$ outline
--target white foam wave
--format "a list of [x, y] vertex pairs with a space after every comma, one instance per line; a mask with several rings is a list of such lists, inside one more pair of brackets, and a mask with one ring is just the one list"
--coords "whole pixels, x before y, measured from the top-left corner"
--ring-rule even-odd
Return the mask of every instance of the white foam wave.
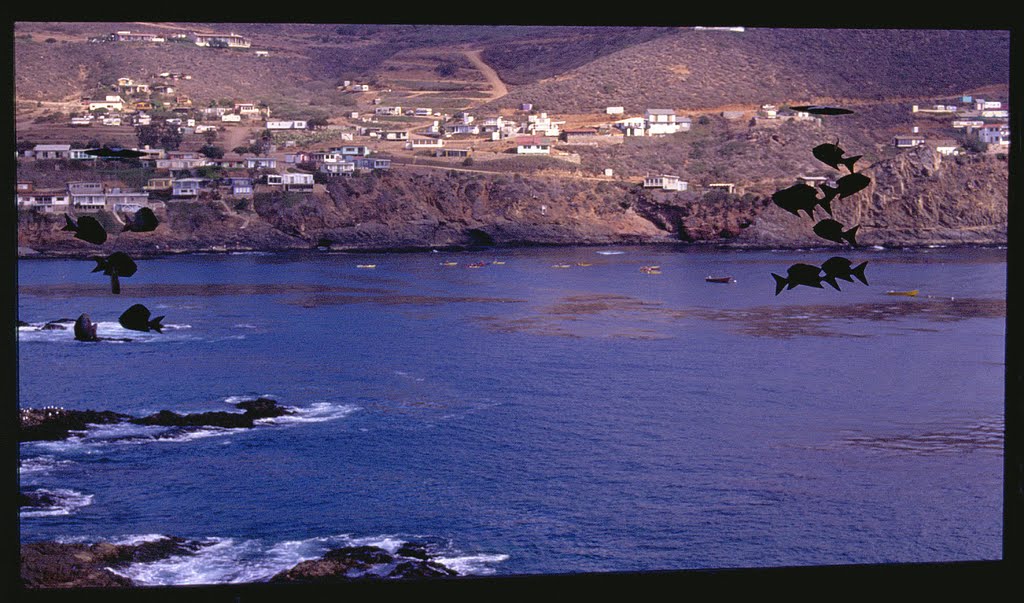
[[[210, 544], [198, 550], [195, 555], [177, 556], [149, 563], [139, 563], [111, 570], [143, 586], [221, 584], [263, 582], [280, 572], [292, 568], [301, 562], [319, 558], [331, 549], [352, 546], [375, 546], [394, 554], [406, 541], [394, 535], [384, 535], [355, 538], [345, 534], [274, 543], [269, 545], [257, 540], [238, 540], [231, 538], [208, 538], [203, 541]], [[493, 565], [509, 559], [507, 554], [485, 554], [467, 555], [454, 553], [434, 559], [462, 574], [484, 575], [494, 573]], [[164, 537], [160, 535], [124, 537], [120, 543], [133, 544]], [[386, 571], [392, 567], [388, 566], [370, 572]]]
[[61, 460], [51, 456], [43, 456], [20, 459], [19, 464], [19, 474], [23, 476], [28, 475], [33, 475], [44, 474], [58, 467], [72, 464], [71, 460]]
[[45, 494], [54, 499], [55, 505], [44, 507], [23, 507], [20, 512], [20, 517], [27, 518], [70, 515], [78, 509], [91, 504], [93, 496], [68, 489], [36, 489], [35, 493]]
[[[189, 339], [182, 334], [175, 334], [174, 331], [191, 329], [193, 325], [172, 323], [164, 324], [163, 333], [137, 331], [123, 328], [118, 322], [96, 322], [96, 333], [100, 338], [129, 339], [133, 342], [153, 342]], [[65, 323], [66, 329], [59, 329], [45, 330], [41, 327], [48, 323], [30, 323], [29, 326], [19, 326], [18, 331], [18, 340], [26, 342], [75, 342], [73, 324]], [[106, 341], [102, 343], [124, 343], [116, 341]]]
[[454, 570], [461, 575], [487, 575], [495, 573], [496, 570], [490, 565], [506, 561], [510, 556], [506, 554], [480, 554], [476, 555], [469, 555], [450, 557], [439, 557], [434, 560]]
[[231, 395], [224, 398], [223, 401], [228, 404], [235, 405], [241, 402], [254, 400], [260, 398], [268, 398], [273, 399], [273, 394], [242, 394], [240, 395]]
[[598, 251], [595, 253], [602, 255], [618, 255], [623, 254], [626, 252], [622, 251]]
[[323, 422], [343, 418], [360, 408], [356, 406], [323, 402], [315, 403], [308, 407], [285, 407], [289, 410], [296, 414], [255, 420], [255, 424], [272, 425], [279, 425]]
[[109, 543], [116, 545], [137, 545], [149, 542], [153, 542], [163, 540], [169, 538], [169, 536], [162, 534], [146, 534], [142, 535], [126, 535], [109, 539]]

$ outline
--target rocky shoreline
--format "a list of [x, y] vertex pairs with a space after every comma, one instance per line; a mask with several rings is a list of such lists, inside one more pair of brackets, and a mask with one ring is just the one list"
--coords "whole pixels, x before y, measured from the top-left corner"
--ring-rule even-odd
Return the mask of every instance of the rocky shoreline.
[[149, 426], [188, 427], [253, 428], [256, 420], [295, 414], [268, 398], [259, 398], [234, 404], [242, 413], [220, 411], [186, 414], [182, 415], [169, 410], [164, 410], [141, 418], [110, 411], [72, 410], [54, 407], [20, 409], [19, 442], [65, 440], [75, 432], [84, 431], [90, 423], [96, 425], [122, 423], [130, 423]]
[[[131, 564], [150, 563], [180, 556], [195, 556], [214, 542], [204, 542], [172, 536], [135, 544], [37, 542], [20, 544], [20, 574], [22, 586], [28, 589], [105, 588], [121, 588], [142, 586], [118, 572]], [[351, 546], [332, 549], [317, 559], [303, 561], [268, 578], [267, 582], [321, 584], [359, 581], [443, 579], [458, 576], [457, 572], [434, 560], [424, 544], [405, 543], [393, 553], [375, 546]]]

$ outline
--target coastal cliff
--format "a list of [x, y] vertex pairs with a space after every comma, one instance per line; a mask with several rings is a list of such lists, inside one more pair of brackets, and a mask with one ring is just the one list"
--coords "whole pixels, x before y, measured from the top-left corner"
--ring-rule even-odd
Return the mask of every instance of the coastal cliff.
[[[779, 248], [831, 245], [812, 233], [813, 221], [784, 212], [769, 201], [772, 191], [792, 183], [775, 183], [741, 196], [722, 193], [662, 192], [619, 181], [545, 176], [493, 175], [479, 172], [394, 170], [383, 173], [354, 177], [329, 184], [325, 193], [263, 193], [248, 201], [171, 201], [157, 213], [162, 225], [152, 233], [120, 232], [122, 226], [110, 213], [98, 215], [112, 235], [103, 251], [126, 251], [141, 255], [214, 250], [273, 250], [308, 249], [322, 243], [341, 250], [414, 249], [543, 244], [561, 245], [690, 242]], [[998, 244], [1007, 242], [1008, 161], [995, 155], [941, 156], [924, 146], [861, 169], [873, 179], [867, 189], [833, 204], [834, 218], [848, 227], [859, 224], [858, 242], [870, 245]], [[23, 253], [80, 256], [96, 253], [96, 248], [62, 232], [64, 217], [19, 211], [19, 245]]]

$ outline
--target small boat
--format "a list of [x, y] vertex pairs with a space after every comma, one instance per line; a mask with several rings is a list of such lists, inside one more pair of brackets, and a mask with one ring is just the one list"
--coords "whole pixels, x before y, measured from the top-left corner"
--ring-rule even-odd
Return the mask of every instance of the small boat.
[[585, 267], [587, 267], [593, 265], [590, 263], [582, 262], [578, 262], [577, 261], [576, 266]]
[[482, 261], [473, 263], [467, 265], [468, 268], [480, 268], [485, 266], [489, 263]]
[[571, 264], [555, 264], [557, 265], [552, 265], [552, 268], [557, 268], [564, 269], [571, 268]]
[[369, 269], [376, 268], [376, 264], [359, 264], [361, 265], [357, 265], [357, 268], [365, 269]]
[[901, 296], [916, 297], [919, 293], [918, 288], [913, 290], [905, 291], [893, 291], [891, 290], [886, 292], [886, 295]]
[[644, 266], [640, 268], [641, 272], [648, 274], [661, 274], [660, 266]]
[[492, 261], [491, 264], [496, 265], [505, 265], [506, 262], [504, 261]]
[[457, 266], [458, 264], [458, 262], [443, 262], [439, 265], [446, 266]]
[[733, 278], [729, 276], [717, 277], [711, 276], [707, 276], [705, 280], [711, 283], [727, 283], [725, 284], [736, 282]]

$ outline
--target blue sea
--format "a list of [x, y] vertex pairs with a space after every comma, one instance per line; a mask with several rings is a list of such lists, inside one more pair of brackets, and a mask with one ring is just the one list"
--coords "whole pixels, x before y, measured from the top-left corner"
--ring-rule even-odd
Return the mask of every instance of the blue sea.
[[[20, 489], [48, 493], [57, 505], [21, 510], [21, 541], [135, 542], [172, 534], [206, 543], [197, 555], [132, 565], [121, 571], [143, 585], [257, 582], [340, 545], [370, 544], [394, 550], [404, 542], [421, 542], [459, 573], [497, 575], [990, 559], [1001, 558], [1006, 250], [981, 248], [859, 249], [842, 254], [866, 265], [867, 284], [839, 281], [842, 291], [801, 287], [776, 293], [772, 276], [797, 262], [819, 264], [837, 253], [826, 250], [755, 251], [619, 246], [399, 254], [354, 254], [329, 252], [196, 254], [144, 259], [116, 296], [90, 260], [28, 259], [19, 261], [18, 361], [20, 406], [116, 411], [141, 417], [165, 409], [181, 412], [234, 411], [230, 403], [265, 395], [295, 412], [259, 422], [253, 429], [179, 429], [118, 425], [95, 426], [64, 441], [20, 445]], [[98, 335], [132, 341], [76, 342], [69, 330], [41, 330], [45, 322], [84, 314], [98, 324]], [[136, 302], [165, 317], [163, 333], [126, 331], [117, 316]], [[732, 276], [732, 284], [705, 283], [706, 276]], [[916, 289], [917, 297], [886, 295]]]

